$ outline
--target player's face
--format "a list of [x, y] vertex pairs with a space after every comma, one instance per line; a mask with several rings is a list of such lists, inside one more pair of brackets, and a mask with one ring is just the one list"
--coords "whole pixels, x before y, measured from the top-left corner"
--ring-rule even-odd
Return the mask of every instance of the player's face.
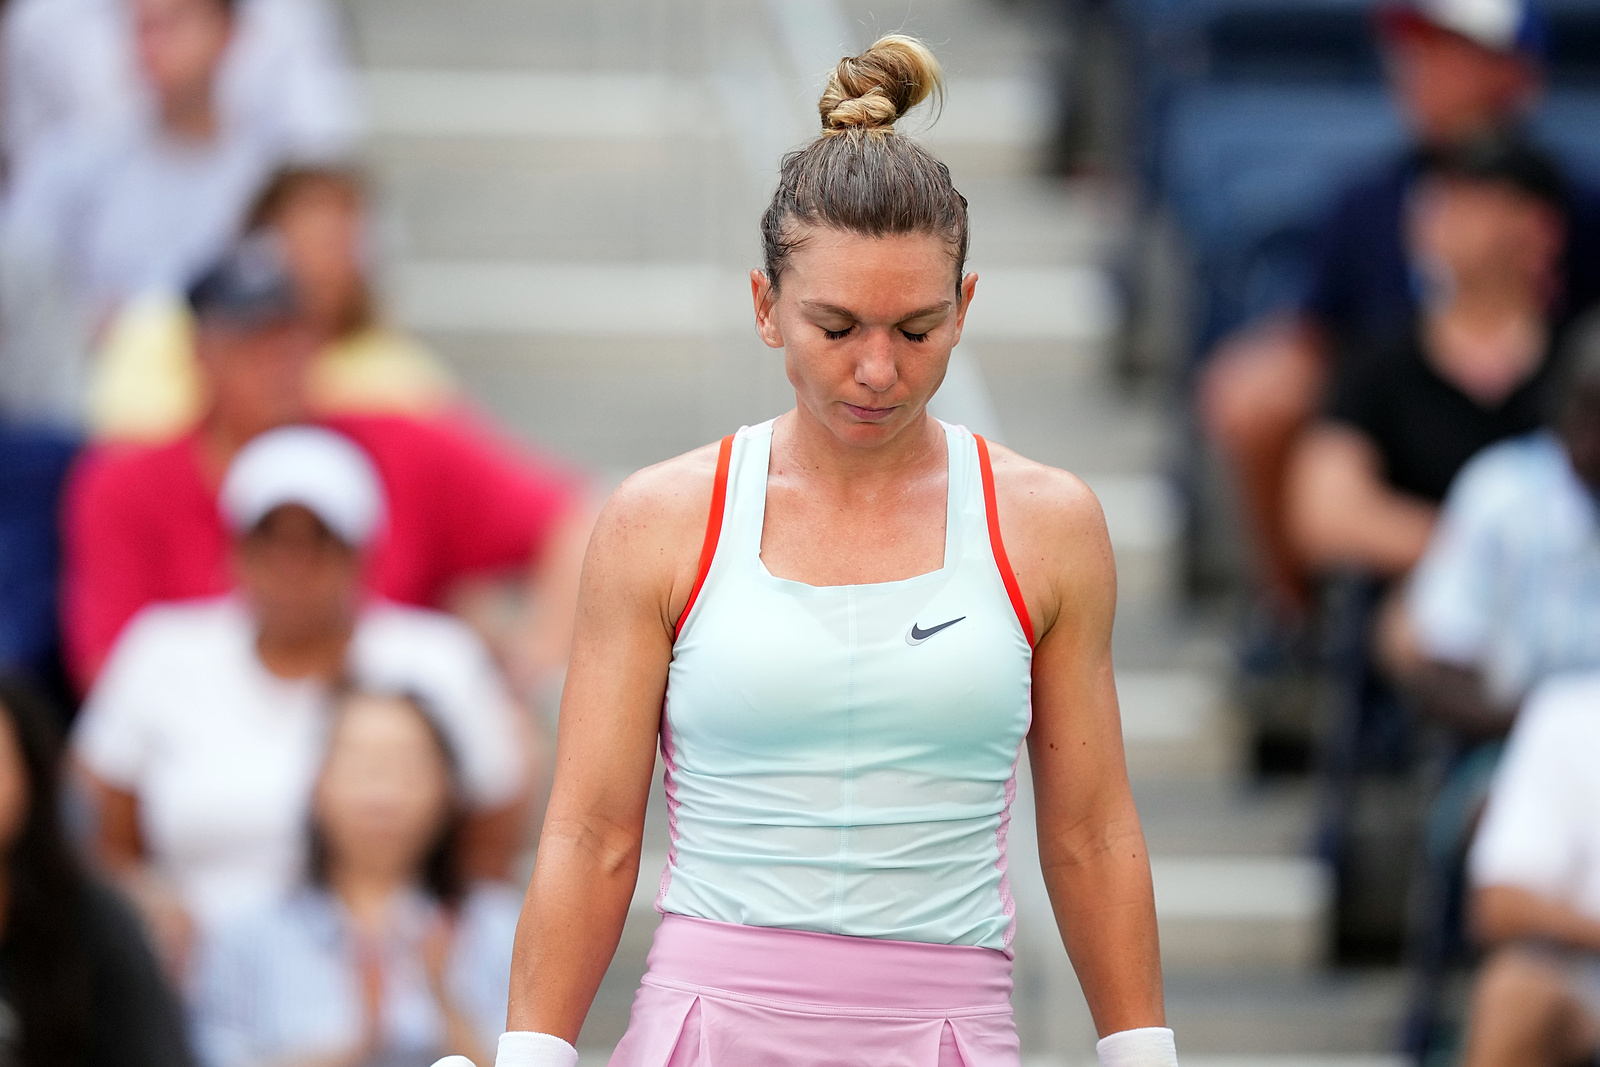
[[891, 438], [922, 414], [944, 377], [952, 350], [958, 342], [977, 279], [969, 274], [957, 284], [950, 245], [938, 236], [921, 233], [872, 238], [821, 226], [804, 232], [774, 291], [759, 271], [752, 274], [758, 327], [767, 345], [784, 349], [787, 375], [795, 389], [799, 407], [848, 444], [871, 446]]

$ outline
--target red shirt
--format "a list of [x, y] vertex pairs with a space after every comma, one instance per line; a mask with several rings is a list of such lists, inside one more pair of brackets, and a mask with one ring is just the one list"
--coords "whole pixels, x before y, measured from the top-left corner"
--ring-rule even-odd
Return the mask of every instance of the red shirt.
[[[435, 607], [452, 582], [464, 576], [521, 566], [538, 557], [580, 486], [572, 472], [527, 454], [464, 422], [363, 415], [329, 418], [323, 423], [360, 444], [374, 461], [385, 487], [387, 522], [371, 550], [367, 573], [371, 590], [393, 601]], [[109, 445], [93, 448], [80, 460], [69, 481], [64, 508], [63, 630], [68, 664], [77, 683], [87, 690], [125, 623], [151, 602], [217, 595], [235, 586], [228, 562], [232, 538], [217, 507], [217, 488], [203, 473], [197, 434], [158, 446]]]

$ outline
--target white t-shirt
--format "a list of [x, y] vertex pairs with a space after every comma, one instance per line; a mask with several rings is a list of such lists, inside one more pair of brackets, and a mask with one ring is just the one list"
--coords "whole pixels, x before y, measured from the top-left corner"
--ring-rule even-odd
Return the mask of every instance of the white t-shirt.
[[[128, 0], [17, 0], [6, 8], [3, 23], [5, 80], [4, 141], [13, 169], [24, 165], [34, 149], [62, 129], [103, 126], [133, 118], [150, 104], [134, 62]], [[229, 121], [271, 127], [294, 155], [322, 157], [347, 150], [360, 132], [361, 120], [355, 87], [336, 19], [324, 0], [246, 0], [240, 6], [238, 27], [219, 75], [218, 94], [221, 110]]]
[[1469, 869], [1473, 884], [1517, 887], [1562, 902], [1589, 916], [1600, 918], [1600, 772], [1600, 672], [1568, 675], [1549, 681], [1535, 691], [1519, 715], [1490, 793], [1488, 808], [1470, 854]]
[[[172, 881], [204, 928], [271, 901], [294, 884], [301, 872], [311, 791], [321, 764], [326, 738], [326, 689], [315, 682], [282, 680], [266, 670], [254, 650], [255, 625], [241, 601], [228, 597], [148, 607], [124, 630], [76, 725], [73, 748], [89, 769], [109, 783], [139, 796], [143, 838], [157, 868]], [[349, 672], [358, 687], [414, 693], [427, 703], [455, 749], [469, 802], [485, 808], [513, 800], [526, 773], [514, 706], [482, 644], [462, 623], [440, 613], [377, 603], [362, 613], [349, 652]]]

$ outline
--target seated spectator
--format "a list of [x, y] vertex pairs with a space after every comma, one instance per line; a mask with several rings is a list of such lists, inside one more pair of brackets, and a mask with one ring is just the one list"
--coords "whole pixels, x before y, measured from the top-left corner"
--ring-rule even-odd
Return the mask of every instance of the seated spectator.
[[[27, 169], [32, 151], [69, 128], [103, 128], [138, 118], [149, 97], [135, 63], [129, 0], [14, 0], [6, 5], [0, 31], [4, 85], [3, 145], [10, 170]], [[336, 16], [324, 0], [240, 0], [238, 32], [218, 75], [218, 108], [226, 122], [281, 129], [286, 148], [295, 156], [320, 158], [347, 150], [360, 128], [360, 113]]]
[[[447, 370], [423, 346], [380, 321], [367, 275], [370, 253], [365, 185], [354, 171], [331, 167], [292, 167], [280, 171], [261, 194], [246, 223], [252, 233], [270, 233], [278, 239], [299, 300], [308, 320], [328, 341], [309, 371], [308, 404], [319, 415], [361, 412], [434, 417], [458, 402], [458, 393]], [[127, 305], [108, 328], [89, 387], [90, 434], [101, 439], [162, 441], [191, 429], [201, 414], [202, 390], [195, 361], [193, 323], [181, 299], [156, 297]]]
[[310, 867], [305, 882], [286, 899], [229, 925], [206, 947], [195, 985], [197, 1042], [208, 1067], [254, 1067], [261, 1064], [427, 1064], [434, 1056], [457, 1052], [487, 1065], [503, 1024], [520, 896], [504, 885], [463, 886], [451, 853], [456, 838], [458, 805], [453, 755], [445, 735], [418, 703], [403, 696], [356, 693], [344, 696], [334, 711], [328, 750], [315, 790]]
[[287, 265], [308, 318], [330, 341], [311, 370], [309, 400], [318, 413], [366, 411], [432, 416], [457, 399], [456, 390], [442, 364], [416, 342], [380, 320], [367, 272], [371, 245], [366, 225], [367, 193], [363, 181], [352, 171], [306, 167], [281, 170], [259, 197], [248, 222], [252, 230], [276, 233], [282, 242]]
[[182, 973], [194, 931], [205, 932], [282, 894], [302, 873], [307, 812], [326, 734], [329, 696], [342, 683], [416, 693], [433, 708], [460, 759], [464, 790], [471, 807], [462, 860], [473, 875], [503, 877], [521, 840], [526, 818], [527, 732], [484, 647], [465, 626], [445, 615], [370, 599], [361, 581], [384, 516], [381, 489], [370, 461], [355, 444], [323, 428], [287, 427], [262, 435], [241, 450], [221, 487], [222, 509], [232, 532], [237, 594], [214, 599], [151, 606], [127, 628], [76, 724], [74, 748], [92, 789], [98, 858], [134, 891], [175, 970]]
[[1533, 431], [1543, 424], [1556, 367], [1551, 357], [1550, 302], [1562, 249], [1565, 192], [1559, 173], [1541, 154], [1515, 143], [1492, 141], [1440, 157], [1414, 192], [1411, 211], [1412, 243], [1420, 261], [1429, 265], [1429, 295], [1412, 327], [1393, 346], [1352, 352], [1341, 364], [1324, 417], [1308, 431], [1290, 462], [1287, 525], [1304, 559], [1314, 568], [1348, 568], [1385, 578], [1401, 577], [1419, 560], [1433, 531], [1439, 505], [1458, 471], [1478, 451], [1502, 439]]
[[[190, 289], [190, 306], [197, 320], [197, 352], [209, 405], [197, 430], [157, 447], [105, 446], [88, 451], [68, 485], [64, 524], [63, 627], [69, 666], [78, 684], [88, 687], [127, 620], [151, 602], [219, 595], [230, 587], [227, 531], [217, 507], [217, 486], [237, 450], [260, 432], [311, 418], [306, 375], [321, 340], [298, 309], [292, 287], [270, 245], [249, 242]], [[565, 661], [580, 565], [592, 515], [581, 485], [569, 472], [508, 445], [462, 420], [418, 420], [389, 414], [329, 417], [325, 423], [358, 443], [372, 459], [384, 483], [388, 526], [372, 551], [368, 575], [373, 592], [402, 604], [441, 607], [466, 579], [526, 569], [534, 622], [491, 632], [494, 646], [525, 687], [559, 671]]]
[[1470, 855], [1472, 924], [1479, 940], [1489, 951], [1473, 997], [1465, 1062], [1468, 1067], [1556, 1067], [1591, 1062], [1600, 1050], [1600, 778], [1593, 769], [1600, 746], [1600, 673], [1551, 679], [1533, 693], [1518, 718]]
[[236, 29], [235, 0], [131, 0], [138, 69], [154, 98], [152, 114], [108, 128], [69, 128], [40, 148], [15, 177], [3, 220], [7, 256], [60, 278], [94, 324], [103, 323], [127, 299], [152, 290], [179, 291], [233, 241], [253, 197], [286, 151], [279, 131], [230, 120], [220, 112], [216, 97], [217, 76]]
[[1600, 670], [1600, 332], [1589, 330], [1579, 348], [1555, 430], [1512, 440], [1485, 450], [1464, 469], [1452, 487], [1432, 541], [1409, 586], [1404, 625], [1387, 634], [1385, 653], [1391, 669], [1427, 712], [1469, 738], [1499, 737], [1509, 728], [1518, 705], [1538, 681], [1566, 671]]
[[[1286, 474], [1290, 456], [1331, 377], [1341, 373], [1344, 355], [1384, 345], [1409, 329], [1419, 310], [1414, 278], [1427, 264], [1407, 240], [1408, 220], [1431, 156], [1520, 126], [1543, 92], [1537, 16], [1529, 0], [1409, 0], [1392, 6], [1381, 24], [1393, 98], [1410, 131], [1411, 145], [1379, 169], [1351, 184], [1327, 217], [1315, 254], [1310, 294], [1295, 312], [1251, 325], [1221, 342], [1201, 373], [1198, 396], [1202, 421], [1234, 477], [1258, 569], [1263, 608], [1285, 624], [1298, 620], [1309, 601], [1304, 566], [1285, 521]], [[1571, 185], [1566, 237], [1550, 314], [1557, 326], [1581, 314], [1600, 294], [1600, 198]]]
[[0, 680], [0, 858], [0, 897], [5, 903], [0, 928], [0, 1062], [17, 1067], [185, 1067], [192, 1062], [181, 1012], [133, 912], [117, 895], [87, 877], [62, 832], [58, 810], [60, 745], [51, 716], [25, 687]]

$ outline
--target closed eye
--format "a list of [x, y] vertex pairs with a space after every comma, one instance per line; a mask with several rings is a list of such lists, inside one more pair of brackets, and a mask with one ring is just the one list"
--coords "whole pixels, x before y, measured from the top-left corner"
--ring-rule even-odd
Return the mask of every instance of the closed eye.
[[831, 340], [837, 340], [842, 339], [851, 333], [854, 327], [852, 326], [839, 330], [823, 330], [826, 337]]
[[926, 331], [918, 333], [902, 330], [902, 334], [909, 340], [915, 343], [920, 343], [926, 340], [931, 331]]

